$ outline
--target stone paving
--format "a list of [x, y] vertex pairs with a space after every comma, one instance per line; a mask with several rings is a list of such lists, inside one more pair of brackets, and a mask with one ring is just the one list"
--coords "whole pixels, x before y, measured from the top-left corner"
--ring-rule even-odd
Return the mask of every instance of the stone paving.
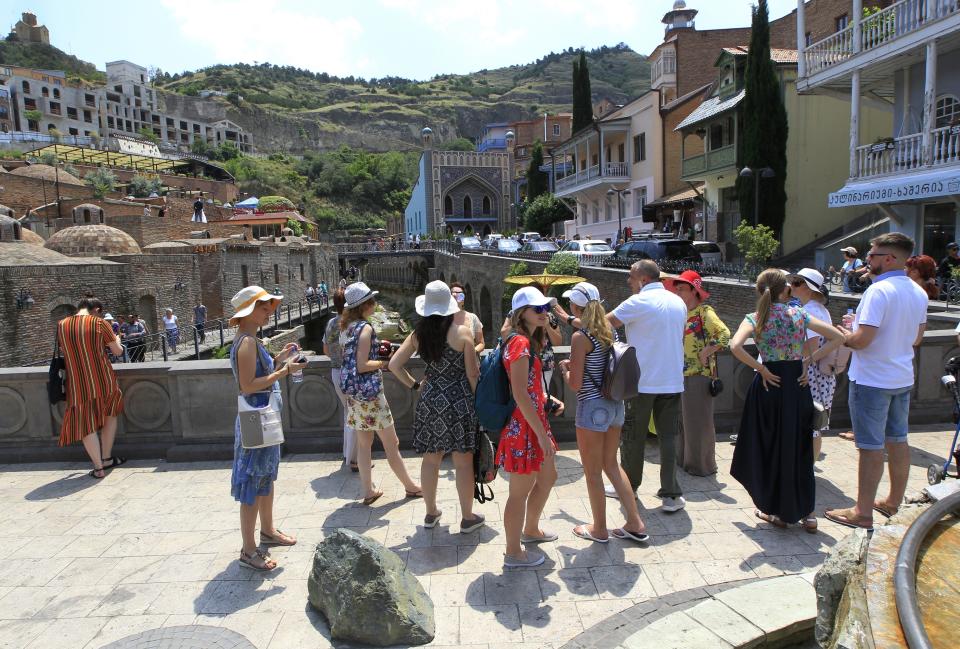
[[[648, 546], [616, 541], [601, 546], [575, 538], [572, 526], [590, 518], [576, 447], [566, 444], [558, 457], [560, 476], [544, 514], [544, 528], [559, 534], [559, 540], [544, 547], [549, 559], [539, 570], [502, 570], [504, 481], [494, 482], [498, 499], [477, 508], [490, 522], [481, 532], [468, 535], [451, 534], [448, 526], [460, 522], [450, 462], [441, 469], [441, 523], [432, 531], [422, 528], [423, 501], [404, 499], [402, 488], [380, 456], [373, 474], [386, 494], [372, 509], [358, 505], [359, 480], [331, 456], [288, 456], [283, 459], [277, 489], [276, 517], [280, 528], [299, 537], [297, 547], [271, 550], [282, 568], [267, 576], [238, 568], [238, 506], [229, 498], [229, 462], [167, 464], [159, 461], [132, 461], [99, 482], [86, 477], [87, 465], [66, 463], [0, 466], [0, 535], [6, 557], [0, 568], [0, 647], [94, 649], [145, 630], [190, 625], [220, 626], [238, 632], [260, 649], [332, 646], [324, 620], [307, 606], [307, 579], [314, 545], [332, 528], [346, 527], [368, 535], [396, 550], [420, 579], [436, 604], [437, 636], [432, 646], [494, 649], [500, 646], [550, 648], [563, 644], [626, 609], [674, 593], [733, 581], [813, 571], [846, 529], [820, 519], [821, 532], [813, 536], [798, 529], [778, 530], [756, 519], [748, 496], [727, 473], [734, 446], [720, 441], [717, 450], [722, 471], [711, 479], [682, 475], [688, 508], [673, 515], [657, 511], [658, 456], [655, 443], [648, 447], [647, 473], [640, 495], [651, 541]], [[817, 464], [818, 509], [849, 504], [857, 473], [853, 443], [829, 436], [824, 441], [825, 457]], [[910, 491], [924, 487], [926, 465], [945, 454], [952, 431], [930, 426], [910, 434], [914, 451]], [[608, 499], [610, 524], [623, 522]], [[407, 454], [405, 462], [417, 476], [418, 458]]]

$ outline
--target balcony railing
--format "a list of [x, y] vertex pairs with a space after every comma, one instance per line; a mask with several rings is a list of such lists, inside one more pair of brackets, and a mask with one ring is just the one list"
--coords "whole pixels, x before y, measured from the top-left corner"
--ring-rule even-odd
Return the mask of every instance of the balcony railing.
[[951, 126], [934, 129], [930, 134], [930, 151], [928, 155], [924, 154], [922, 133], [912, 134], [858, 147], [856, 151], [858, 178], [867, 178], [889, 174], [908, 172], [954, 164], [960, 164], [960, 126]]
[[707, 152], [703, 155], [696, 156], [684, 159], [682, 163], [682, 177], [685, 177], [728, 167], [736, 164], [736, 145], [727, 145]]
[[481, 141], [477, 147], [477, 152], [483, 152], [496, 149], [506, 149], [506, 138], [491, 138]]
[[612, 182], [621, 182], [629, 177], [629, 167], [627, 162], [608, 162], [604, 164], [602, 174], [600, 165], [594, 165], [585, 169], [570, 174], [557, 180], [556, 185], [557, 190], [569, 189], [576, 186], [598, 178], [608, 179]]
[[[867, 52], [889, 43], [895, 39], [910, 34], [935, 21], [960, 12], [960, 0], [900, 0], [890, 6], [863, 19], [860, 24], [860, 35], [859, 52]], [[822, 40], [807, 47], [804, 52], [807, 76], [812, 76], [853, 56], [857, 52], [855, 47], [853, 25], [846, 28]]]

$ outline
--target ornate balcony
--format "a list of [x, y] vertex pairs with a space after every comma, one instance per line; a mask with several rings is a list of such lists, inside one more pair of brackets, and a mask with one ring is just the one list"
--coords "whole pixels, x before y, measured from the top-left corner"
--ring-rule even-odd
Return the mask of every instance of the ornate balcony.
[[736, 145], [729, 145], [708, 151], [704, 154], [684, 159], [682, 163], [682, 179], [694, 178], [736, 165]]
[[594, 165], [582, 170], [576, 171], [556, 180], [555, 187], [557, 195], [564, 196], [591, 187], [607, 183], [620, 184], [630, 181], [628, 162], [607, 162], [602, 166]]
[[930, 134], [930, 150], [925, 154], [923, 144], [923, 133], [916, 133], [861, 146], [856, 149], [856, 160], [857, 178], [864, 179], [888, 175], [935, 169], [944, 166], [960, 164], [960, 126], [949, 126], [932, 130]]

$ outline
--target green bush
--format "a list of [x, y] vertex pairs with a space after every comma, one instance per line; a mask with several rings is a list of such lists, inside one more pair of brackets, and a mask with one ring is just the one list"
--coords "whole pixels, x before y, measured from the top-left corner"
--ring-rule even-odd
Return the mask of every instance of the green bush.
[[771, 228], [765, 225], [751, 226], [744, 219], [735, 229], [733, 233], [737, 242], [740, 251], [748, 264], [757, 268], [766, 265], [777, 249], [779, 244]]
[[570, 253], [557, 253], [552, 256], [550, 261], [545, 268], [545, 272], [549, 274], [568, 275], [576, 275], [579, 271], [579, 261], [577, 255]]
[[91, 187], [96, 198], [103, 198], [106, 194], [114, 191], [116, 187], [117, 181], [116, 176], [107, 169], [101, 167], [96, 170], [89, 172], [84, 178], [84, 182]]
[[272, 212], [291, 211], [296, 210], [295, 204], [286, 197], [271, 195], [262, 197], [259, 200], [258, 210], [262, 212]]
[[160, 194], [162, 187], [161, 180], [157, 177], [151, 178], [137, 174], [132, 177], [127, 186], [128, 193], [137, 198], [145, 198], [149, 197], [151, 193], [155, 193]]
[[291, 229], [296, 236], [302, 236], [303, 232], [303, 228], [301, 222], [293, 219], [287, 219], [286, 227]]

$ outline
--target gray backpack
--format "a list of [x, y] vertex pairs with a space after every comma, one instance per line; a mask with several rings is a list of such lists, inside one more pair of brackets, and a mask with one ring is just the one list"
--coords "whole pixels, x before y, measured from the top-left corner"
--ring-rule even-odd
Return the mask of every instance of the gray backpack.
[[614, 342], [608, 350], [607, 364], [601, 386], [601, 392], [604, 398], [616, 401], [631, 399], [638, 395], [638, 385], [641, 374], [634, 347], [622, 342]]

